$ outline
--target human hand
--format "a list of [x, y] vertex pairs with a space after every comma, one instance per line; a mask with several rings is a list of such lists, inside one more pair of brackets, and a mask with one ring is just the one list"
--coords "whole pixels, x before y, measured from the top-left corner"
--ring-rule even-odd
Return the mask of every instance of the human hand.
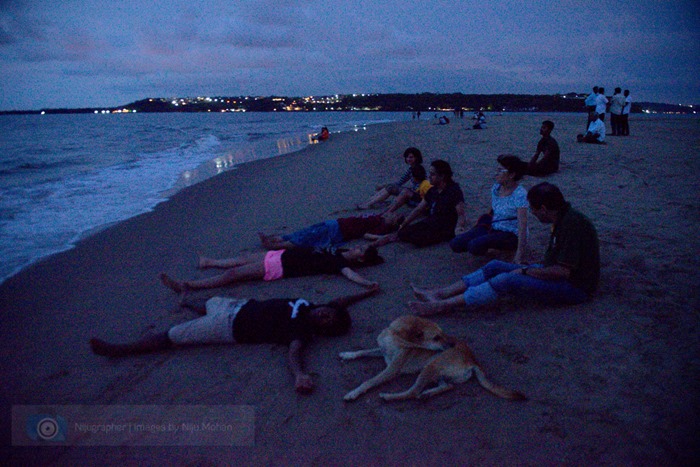
[[306, 374], [297, 374], [295, 384], [295, 391], [301, 394], [307, 395], [312, 393], [314, 388], [314, 384], [312, 379], [310, 375]]

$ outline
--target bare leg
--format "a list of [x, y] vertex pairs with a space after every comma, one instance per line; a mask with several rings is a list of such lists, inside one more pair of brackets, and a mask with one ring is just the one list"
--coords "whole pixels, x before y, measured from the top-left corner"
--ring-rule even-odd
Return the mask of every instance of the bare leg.
[[258, 234], [262, 245], [265, 249], [270, 250], [276, 250], [292, 248], [296, 245], [288, 241], [284, 240], [281, 236], [277, 235], [266, 235], [260, 232]]
[[408, 189], [403, 189], [396, 199], [392, 204], [384, 213], [391, 213], [395, 211], [407, 203], [413, 196], [413, 191]]
[[174, 345], [168, 336], [167, 332], [158, 334], [153, 335], [136, 342], [128, 344], [112, 344], [102, 340], [94, 338], [90, 340], [90, 345], [93, 352], [98, 355], [110, 357], [119, 357], [145, 353], [168, 349]]
[[421, 316], [428, 316], [452, 311], [456, 309], [462, 308], [467, 304], [462, 294], [443, 300], [428, 302], [417, 302], [413, 301], [407, 303], [409, 308], [414, 314]]
[[467, 288], [463, 281], [460, 280], [444, 287], [430, 289], [418, 287], [412, 284], [411, 284], [415, 297], [423, 301], [433, 302], [452, 297], [464, 293]]
[[262, 261], [259, 263], [247, 264], [229, 269], [222, 274], [208, 278], [189, 281], [178, 281], [162, 273], [160, 277], [164, 285], [181, 294], [191, 289], [201, 289], [216, 288], [228, 285], [237, 282], [252, 280], [262, 280], [265, 274], [264, 264]]
[[383, 201], [387, 199], [390, 195], [386, 188], [382, 188], [366, 202], [358, 205], [357, 208], [360, 209], [369, 209], [375, 204]]
[[213, 268], [228, 269], [264, 261], [265, 256], [267, 252], [259, 252], [255, 253], [245, 254], [236, 257], [221, 259], [215, 259], [201, 256], [199, 257], [198, 266], [201, 269]]

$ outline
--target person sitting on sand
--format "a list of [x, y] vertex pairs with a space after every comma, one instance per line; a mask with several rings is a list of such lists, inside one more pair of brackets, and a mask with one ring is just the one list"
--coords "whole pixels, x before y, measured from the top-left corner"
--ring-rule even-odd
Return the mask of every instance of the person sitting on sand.
[[313, 138], [314, 141], [324, 141], [328, 139], [329, 139], [329, 132], [328, 128], [324, 126], [321, 130], [320, 134], [315, 135]]
[[497, 170], [496, 182], [491, 189], [492, 208], [490, 213], [480, 216], [476, 226], [467, 232], [459, 235], [450, 241], [450, 247], [455, 252], [468, 252], [477, 256], [485, 255], [489, 249], [509, 251], [515, 251], [514, 263], [521, 263], [524, 259], [527, 252], [527, 214], [528, 206], [526, 190], [518, 183], [523, 175], [524, 163], [517, 156], [504, 154], [497, 157], [499, 166]]
[[367, 280], [351, 269], [352, 265], [361, 267], [381, 264], [384, 260], [378, 253], [376, 248], [364, 245], [350, 249], [323, 249], [304, 247], [247, 254], [242, 256], [224, 259], [199, 258], [199, 269], [214, 268], [227, 269], [223, 274], [204, 279], [185, 281], [174, 280], [164, 273], [160, 274], [161, 282], [175, 292], [183, 294], [190, 290], [222, 287], [236, 282], [258, 280], [271, 281], [279, 279], [324, 274], [341, 274], [350, 280], [366, 287], [374, 287], [377, 283]]
[[485, 129], [487, 128], [485, 116], [483, 112], [479, 112], [474, 118], [476, 121], [472, 127], [474, 129]]
[[[429, 178], [432, 186], [418, 206], [407, 216], [397, 233], [380, 236], [365, 235], [366, 239], [373, 240], [372, 246], [381, 246], [396, 241], [407, 242], [419, 247], [423, 247], [447, 241], [466, 231], [465, 227], [466, 223], [465, 214], [464, 198], [461, 188], [452, 178], [453, 173], [449, 163], [443, 160], [436, 160], [431, 163]], [[413, 223], [425, 213], [429, 214], [423, 220]]]
[[496, 302], [500, 297], [511, 296], [526, 299], [533, 299], [546, 304], [562, 305], [567, 304], [578, 304], [588, 300], [597, 288], [600, 274], [599, 244], [595, 228], [589, 219], [569, 206], [559, 189], [555, 185], [545, 182], [530, 188], [527, 198], [533, 215], [544, 224], [554, 224], [542, 265], [526, 266], [494, 260], [482, 268], [465, 276], [459, 281], [444, 287], [434, 288], [421, 288], [413, 286], [414, 293], [421, 301], [408, 302], [409, 308], [418, 315], [429, 315], [451, 311], [458, 308], [479, 306]]
[[412, 184], [410, 188], [403, 188], [390, 207], [384, 213], [392, 213], [394, 212], [404, 205], [407, 205], [414, 208], [420, 203], [432, 186], [427, 179], [426, 170], [422, 165], [416, 165], [411, 168], [412, 180]]
[[260, 240], [264, 248], [268, 250], [277, 250], [298, 247], [312, 247], [327, 248], [341, 245], [350, 240], [361, 238], [368, 233], [383, 235], [397, 230], [404, 217], [393, 213], [380, 214], [348, 217], [335, 219], [315, 224], [290, 234], [282, 235], [267, 235], [259, 233]]
[[95, 338], [90, 339], [91, 350], [96, 354], [108, 357], [121, 357], [165, 350], [181, 348], [192, 345], [215, 344], [244, 344], [275, 343], [289, 345], [289, 366], [295, 378], [295, 390], [305, 395], [313, 391], [314, 385], [311, 376], [304, 370], [303, 351], [314, 335], [334, 337], [346, 334], [351, 326], [351, 319], [347, 307], [377, 292], [380, 288], [374, 287], [362, 293], [338, 298], [324, 305], [315, 305], [301, 298], [264, 300], [242, 299], [222, 297], [211, 297], [205, 304], [185, 302], [183, 306], [193, 309], [203, 316], [172, 327], [168, 331], [153, 335], [132, 343], [114, 344]]
[[540, 132], [541, 138], [537, 145], [536, 151], [529, 163], [527, 175], [539, 177], [548, 175], [555, 173], [559, 170], [560, 154], [560, 150], [557, 141], [550, 135], [554, 128], [554, 123], [549, 120], [544, 120], [541, 125]]
[[579, 143], [602, 144], [606, 144], [604, 141], [606, 129], [603, 121], [597, 112], [592, 112], [591, 115], [592, 120], [589, 126], [587, 133], [584, 135], [580, 134], [576, 136]]
[[403, 152], [404, 161], [409, 167], [403, 175], [396, 183], [381, 185], [376, 187], [376, 193], [367, 201], [357, 206], [358, 209], [371, 209], [374, 205], [384, 201], [391, 196], [396, 196], [400, 194], [401, 188], [405, 184], [411, 179], [412, 175], [411, 168], [423, 163], [423, 159], [422, 154], [418, 148], [410, 147]]

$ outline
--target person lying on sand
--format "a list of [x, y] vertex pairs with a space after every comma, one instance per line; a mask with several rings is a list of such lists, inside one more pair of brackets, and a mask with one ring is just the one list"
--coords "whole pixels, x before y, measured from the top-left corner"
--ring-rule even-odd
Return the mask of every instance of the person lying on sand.
[[160, 275], [162, 283], [174, 291], [183, 295], [189, 290], [222, 287], [236, 282], [258, 280], [270, 281], [279, 279], [324, 274], [341, 274], [352, 281], [366, 287], [373, 287], [377, 283], [366, 279], [353, 270], [351, 266], [365, 267], [380, 264], [384, 261], [375, 247], [364, 245], [347, 250], [343, 249], [333, 250], [304, 247], [247, 254], [242, 256], [224, 259], [215, 259], [200, 257], [199, 264], [200, 269], [213, 268], [227, 269], [223, 274], [204, 279], [185, 281], [174, 280], [164, 273]]
[[284, 235], [267, 235], [259, 232], [259, 236], [263, 247], [269, 250], [287, 249], [297, 247], [312, 247], [327, 248], [341, 245], [350, 240], [361, 238], [367, 233], [383, 235], [396, 230], [405, 217], [396, 214], [388, 213], [383, 214], [356, 216], [334, 219], [312, 225], [293, 233]]
[[[447, 241], [466, 231], [465, 209], [463, 192], [459, 186], [452, 178], [453, 173], [450, 165], [446, 161], [436, 160], [431, 163], [429, 174], [429, 179], [432, 186], [418, 206], [407, 216], [397, 233], [381, 236], [365, 235], [366, 239], [373, 240], [371, 245], [378, 247], [397, 241], [407, 242], [419, 247], [423, 247]], [[427, 213], [427, 217], [413, 223], [419, 218]]]
[[544, 224], [554, 224], [542, 265], [527, 266], [499, 261], [492, 261], [482, 268], [445, 287], [433, 288], [412, 287], [416, 296], [420, 300], [407, 303], [411, 311], [419, 315], [429, 315], [451, 311], [458, 308], [484, 305], [496, 302], [501, 296], [511, 296], [535, 300], [548, 304], [577, 304], [586, 301], [597, 288], [600, 273], [599, 244], [595, 227], [586, 217], [569, 206], [557, 186], [544, 182], [531, 188], [527, 196], [531, 212]]
[[379, 287], [375, 286], [365, 292], [338, 298], [324, 305], [314, 305], [301, 298], [264, 300], [212, 297], [203, 304], [183, 303], [183, 305], [196, 311], [203, 316], [175, 326], [164, 332], [150, 336], [136, 342], [124, 344], [114, 344], [95, 338], [90, 339], [91, 350], [96, 354], [108, 357], [119, 357], [180, 348], [191, 345], [214, 344], [242, 344], [275, 343], [289, 345], [289, 366], [294, 376], [296, 392], [310, 394], [314, 387], [312, 377], [304, 370], [303, 351], [313, 336], [338, 336], [346, 334], [351, 326], [351, 319], [347, 307], [378, 292]]

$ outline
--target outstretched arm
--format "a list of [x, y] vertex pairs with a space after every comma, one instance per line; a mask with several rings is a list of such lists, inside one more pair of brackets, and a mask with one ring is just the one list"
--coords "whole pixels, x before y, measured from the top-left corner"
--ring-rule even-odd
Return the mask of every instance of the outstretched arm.
[[378, 285], [377, 282], [370, 281], [366, 279], [348, 267], [346, 267], [341, 270], [341, 274], [350, 280], [360, 285], [367, 287], [373, 287]]
[[289, 365], [295, 378], [295, 390], [302, 394], [309, 394], [313, 391], [314, 387], [313, 381], [310, 375], [304, 372], [303, 355], [304, 343], [300, 340], [295, 340], [290, 343], [288, 356], [289, 360]]
[[399, 227], [402, 228], [409, 225], [421, 215], [428, 207], [428, 203], [423, 199], [409, 214], [404, 221]]

